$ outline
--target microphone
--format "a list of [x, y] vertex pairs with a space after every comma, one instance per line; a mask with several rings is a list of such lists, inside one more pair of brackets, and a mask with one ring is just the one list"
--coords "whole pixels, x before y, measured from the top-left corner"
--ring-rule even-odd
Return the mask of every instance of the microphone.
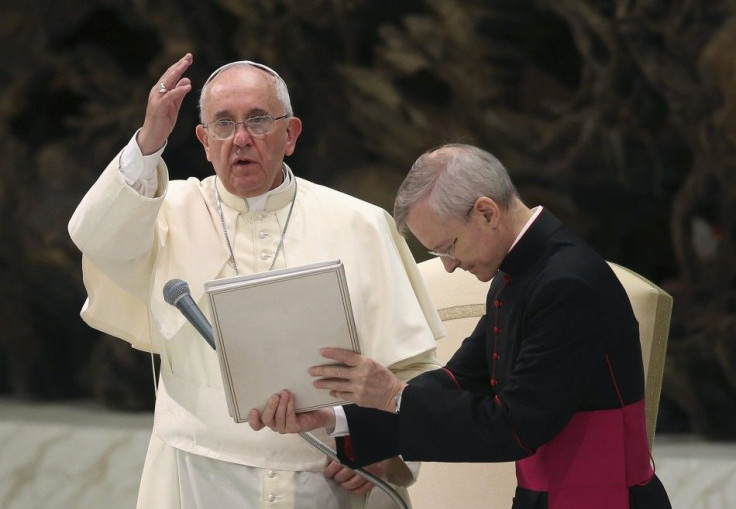
[[216, 349], [215, 342], [211, 325], [200, 309], [194, 301], [190, 294], [190, 290], [187, 283], [180, 279], [171, 279], [165, 285], [163, 289], [164, 300], [169, 304], [176, 307], [195, 328], [213, 349]]

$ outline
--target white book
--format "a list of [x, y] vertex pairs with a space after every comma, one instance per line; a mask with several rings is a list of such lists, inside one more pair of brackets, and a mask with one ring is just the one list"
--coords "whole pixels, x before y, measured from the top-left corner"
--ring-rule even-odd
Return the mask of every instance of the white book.
[[205, 285], [209, 300], [213, 330], [230, 415], [237, 422], [245, 422], [251, 408], [262, 410], [271, 396], [286, 388], [295, 395], [296, 412], [304, 412], [322, 407], [342, 404], [348, 402], [331, 397], [328, 391], [315, 389], [312, 385], [314, 378], [307, 373], [310, 366], [331, 364], [318, 352], [325, 347], [338, 347], [361, 353], [343, 266], [341, 260], [337, 260], [249, 275], [207, 281]]

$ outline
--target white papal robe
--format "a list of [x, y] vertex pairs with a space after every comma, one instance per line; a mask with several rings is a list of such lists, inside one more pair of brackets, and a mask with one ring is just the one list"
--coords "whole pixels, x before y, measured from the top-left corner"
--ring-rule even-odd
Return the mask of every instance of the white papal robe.
[[[216, 354], [177, 310], [163, 301], [162, 289], [166, 282], [175, 277], [188, 282], [193, 298], [208, 316], [205, 281], [235, 275], [214, 197], [215, 177], [169, 182], [167, 168], [161, 159], [157, 165], [158, 190], [153, 198], [143, 197], [123, 180], [116, 156], [83, 199], [69, 222], [69, 234], [82, 252], [84, 281], [88, 294], [81, 316], [90, 326], [130, 342], [134, 348], [160, 353], [161, 365], [152, 436], [142, 476], [138, 508], [159, 509], [206, 506], [227, 507], [365, 507], [364, 497], [350, 495], [334, 483], [321, 480], [326, 458], [296, 435], [280, 435], [269, 431], [255, 432], [246, 424], [236, 424], [229, 416]], [[411, 254], [388, 212], [368, 203], [297, 177], [289, 174], [290, 183], [268, 197], [263, 211], [249, 211], [247, 201], [230, 194], [219, 184], [224, 218], [240, 275], [269, 270], [297, 183], [297, 196], [275, 269], [334, 259], [343, 261], [362, 353], [393, 369], [403, 380], [438, 366], [434, 353], [435, 340], [443, 334], [442, 325], [429, 298]], [[391, 500], [374, 488], [370, 507], [393, 507]], [[250, 500], [231, 506], [228, 498], [240, 488]], [[405, 485], [407, 469], [397, 460], [395, 482]]]

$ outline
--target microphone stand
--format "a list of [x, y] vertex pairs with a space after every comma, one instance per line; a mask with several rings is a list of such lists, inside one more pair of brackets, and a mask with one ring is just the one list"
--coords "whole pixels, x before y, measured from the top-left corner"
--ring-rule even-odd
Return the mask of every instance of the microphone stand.
[[[182, 296], [186, 296], [190, 298], [188, 285], [181, 280], [171, 280], [164, 286], [164, 297], [165, 301], [178, 309], [187, 319], [214, 350], [216, 350], [214, 337], [211, 325], [204, 316], [195, 303], [190, 304], [195, 308], [199, 316], [193, 320], [189, 312], [185, 312], [184, 308], [179, 306], [179, 302]], [[386, 493], [396, 504], [401, 509], [408, 509], [406, 502], [387, 482], [370, 472], [362, 468], [355, 468], [355, 472], [362, 477], [372, 482]], [[297, 434], [329, 458], [342, 464], [336, 452], [309, 432], [301, 432]]]

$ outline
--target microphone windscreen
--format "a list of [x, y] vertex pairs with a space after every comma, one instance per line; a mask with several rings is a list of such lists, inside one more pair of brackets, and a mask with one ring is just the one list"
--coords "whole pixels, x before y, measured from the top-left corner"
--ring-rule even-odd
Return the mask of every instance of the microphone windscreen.
[[180, 279], [170, 279], [165, 285], [163, 289], [163, 295], [166, 302], [171, 305], [175, 306], [177, 301], [182, 297], [190, 293], [190, 290], [187, 283]]

